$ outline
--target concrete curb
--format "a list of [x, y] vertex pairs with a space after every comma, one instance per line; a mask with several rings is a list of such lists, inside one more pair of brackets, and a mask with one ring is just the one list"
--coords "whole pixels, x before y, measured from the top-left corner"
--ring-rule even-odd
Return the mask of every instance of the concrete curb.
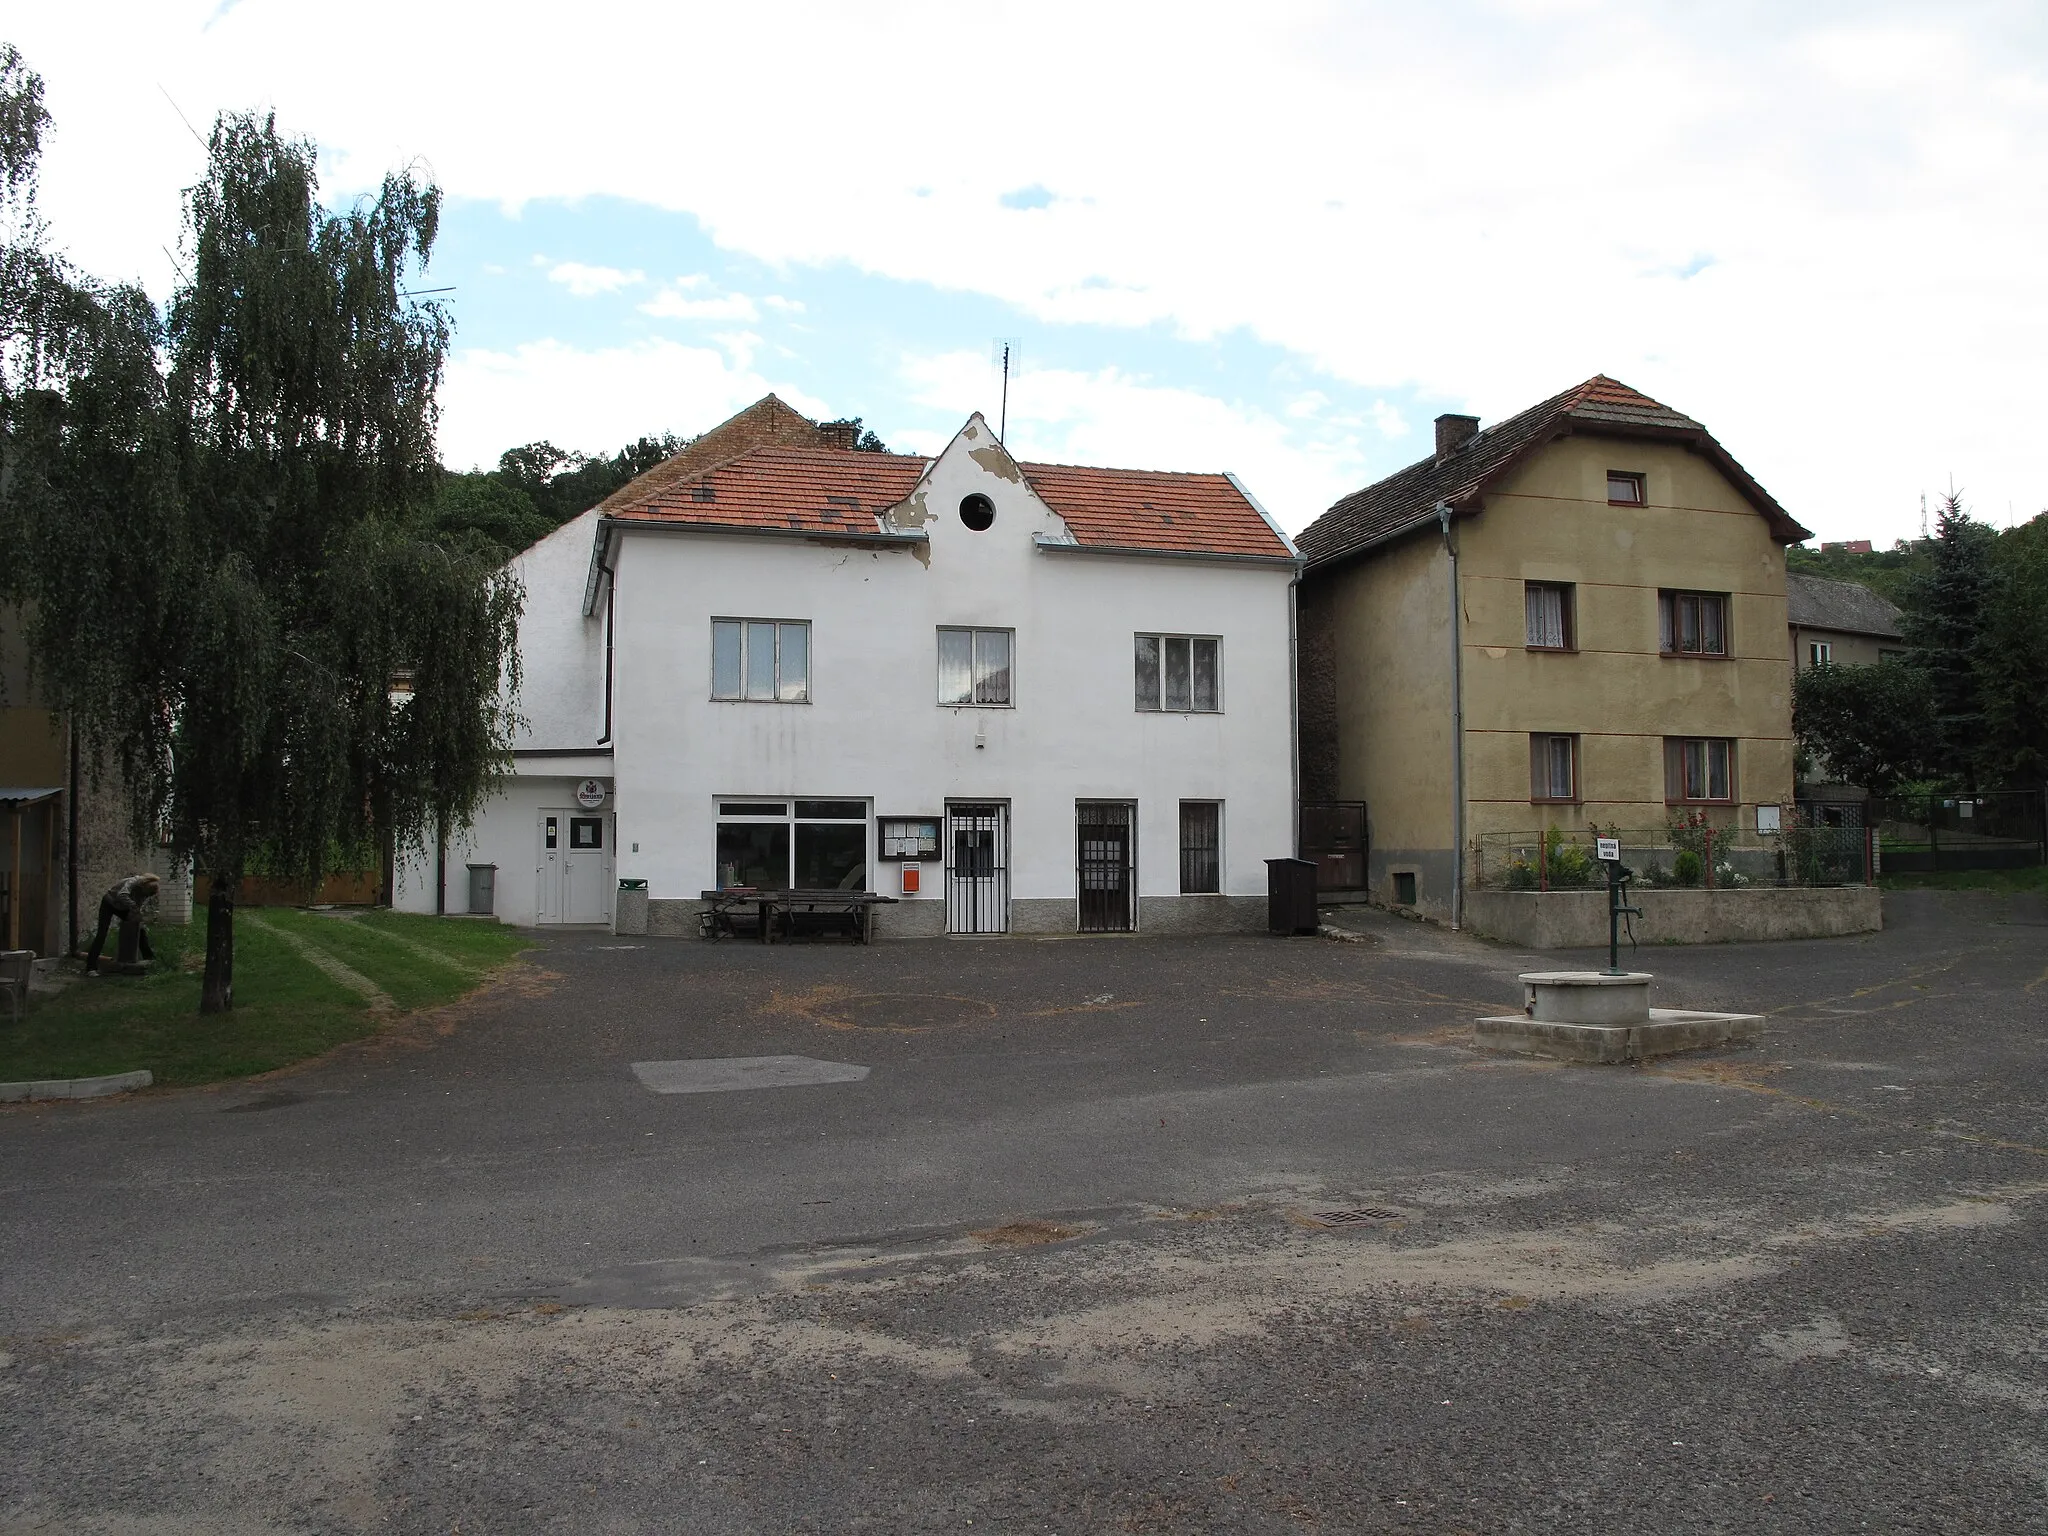
[[27, 1100], [87, 1099], [108, 1096], [152, 1086], [153, 1074], [145, 1069], [96, 1077], [0, 1083], [0, 1102], [17, 1102]]

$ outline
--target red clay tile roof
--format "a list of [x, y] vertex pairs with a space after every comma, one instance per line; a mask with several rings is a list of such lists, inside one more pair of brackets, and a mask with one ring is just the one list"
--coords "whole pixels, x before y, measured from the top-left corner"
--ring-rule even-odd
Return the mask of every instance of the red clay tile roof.
[[685, 481], [658, 487], [638, 500], [617, 506], [612, 514], [623, 522], [757, 528], [823, 534], [887, 532], [882, 520], [888, 510], [906, 498], [928, 465], [922, 457], [818, 448], [760, 447]]
[[774, 445], [803, 448], [832, 446], [820, 426], [770, 394], [687, 443], [682, 449], [616, 491], [601, 504], [602, 512], [614, 513], [652, 498], [657, 492], [737, 458], [758, 447]]
[[[644, 487], [639, 497], [614, 496], [606, 508], [619, 522], [750, 528], [822, 535], [889, 532], [885, 514], [909, 496], [931, 461], [919, 457], [812, 448], [760, 446], [688, 478]], [[1065, 520], [1078, 546], [1292, 558], [1284, 541], [1227, 476], [1026, 464], [1020, 466], [1033, 490]]]
[[1810, 536], [1727, 452], [1700, 423], [1607, 376], [1599, 375], [1475, 435], [1465, 446], [1440, 462], [1433, 456], [1339, 500], [1296, 539], [1310, 569], [1342, 560], [1437, 521], [1435, 507], [1443, 501], [1459, 516], [1478, 510], [1487, 494], [1545, 443], [1575, 432], [1660, 439], [1687, 445], [1713, 462], [1770, 523], [1773, 534], [1783, 542], [1797, 542]]
[[1290, 559], [1293, 552], [1227, 475], [1090, 468], [1074, 466], [1026, 463], [1019, 465], [1035, 492], [1064, 519], [1080, 546], [1163, 550], [1181, 553], [1243, 555]]

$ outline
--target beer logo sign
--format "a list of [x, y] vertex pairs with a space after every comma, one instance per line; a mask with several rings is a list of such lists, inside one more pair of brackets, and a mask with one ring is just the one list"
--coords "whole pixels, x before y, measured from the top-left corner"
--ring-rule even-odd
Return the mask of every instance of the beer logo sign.
[[606, 788], [601, 780], [594, 778], [586, 778], [580, 782], [576, 789], [575, 796], [578, 805], [584, 809], [595, 810], [603, 805], [607, 796]]

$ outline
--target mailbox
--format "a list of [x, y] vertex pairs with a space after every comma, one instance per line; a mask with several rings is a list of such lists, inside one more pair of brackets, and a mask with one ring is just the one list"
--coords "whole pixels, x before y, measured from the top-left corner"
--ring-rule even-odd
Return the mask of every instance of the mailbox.
[[920, 889], [921, 864], [914, 860], [906, 859], [901, 865], [901, 893], [905, 895], [917, 895]]

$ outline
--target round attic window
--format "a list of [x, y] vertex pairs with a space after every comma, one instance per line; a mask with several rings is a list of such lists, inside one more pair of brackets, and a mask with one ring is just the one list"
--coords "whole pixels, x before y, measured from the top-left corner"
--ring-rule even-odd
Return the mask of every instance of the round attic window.
[[965, 526], [974, 531], [985, 531], [992, 525], [995, 515], [995, 508], [990, 498], [983, 493], [971, 493], [962, 499], [959, 505], [959, 516]]

